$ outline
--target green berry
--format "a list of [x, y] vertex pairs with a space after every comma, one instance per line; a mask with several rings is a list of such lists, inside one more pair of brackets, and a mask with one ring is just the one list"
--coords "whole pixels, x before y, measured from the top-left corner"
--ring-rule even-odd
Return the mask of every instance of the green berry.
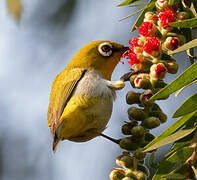
[[134, 107], [130, 107], [128, 110], [128, 115], [130, 120], [134, 120], [132, 119], [139, 121], [143, 121], [146, 117], [146, 116], [145, 112], [141, 109]]
[[125, 138], [121, 140], [119, 144], [119, 146], [123, 149], [130, 151], [133, 151], [137, 149], [139, 145], [131, 140], [131, 138]]
[[178, 70], [178, 63], [177, 65], [176, 61], [172, 61], [172, 62], [167, 63], [167, 71], [172, 74], [176, 74]]
[[141, 148], [139, 148], [134, 152], [134, 156], [139, 160], [143, 160], [146, 156], [146, 152], [145, 154]]
[[127, 155], [123, 155], [120, 159], [121, 160], [116, 160], [119, 162], [116, 162], [116, 164], [125, 168], [131, 168], [133, 165], [133, 158], [131, 156]]
[[157, 118], [159, 118], [161, 123], [165, 123], [167, 121], [167, 117], [166, 114], [165, 114], [162, 112], [160, 112], [159, 117]]
[[110, 176], [110, 180], [120, 180], [126, 176], [121, 172], [118, 170], [114, 170], [110, 173], [109, 178]]
[[160, 125], [160, 121], [159, 118], [154, 117], [150, 117], [146, 119], [143, 121], [143, 126], [149, 129], [152, 129], [158, 127]]
[[131, 123], [127, 123], [122, 126], [122, 133], [125, 135], [131, 135], [131, 130], [133, 127], [138, 125], [137, 121], [132, 121]]
[[133, 91], [129, 91], [126, 96], [126, 100], [127, 104], [135, 104], [140, 102], [139, 97], [140, 97], [140, 93], [136, 93]]
[[134, 180], [146, 180], [146, 175], [141, 171], [128, 170], [126, 173], [126, 177], [130, 177]]
[[145, 129], [141, 126], [136, 126], [131, 129], [131, 133], [134, 137], [139, 138], [144, 137], [145, 133]]

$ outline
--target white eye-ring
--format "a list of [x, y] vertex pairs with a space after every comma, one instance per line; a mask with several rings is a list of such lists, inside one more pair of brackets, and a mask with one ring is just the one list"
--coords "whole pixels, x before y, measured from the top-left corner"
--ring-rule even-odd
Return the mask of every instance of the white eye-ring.
[[111, 44], [108, 42], [103, 42], [105, 43], [101, 43], [98, 47], [98, 50], [101, 55], [104, 56], [111, 56], [112, 54], [112, 44]]

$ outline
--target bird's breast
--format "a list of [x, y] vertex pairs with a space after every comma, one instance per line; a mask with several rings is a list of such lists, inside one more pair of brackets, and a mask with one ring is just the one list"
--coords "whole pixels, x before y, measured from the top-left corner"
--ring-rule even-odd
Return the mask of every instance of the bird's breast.
[[79, 81], [78, 85], [75, 90], [74, 93], [75, 96], [83, 96], [87, 98], [98, 97], [100, 97], [104, 99], [105, 100], [113, 101], [116, 97], [116, 94], [114, 90], [110, 89], [108, 85], [106, 80], [103, 78], [101, 74], [93, 70], [88, 70], [85, 74], [83, 78]]
[[[75, 141], [85, 141], [93, 138], [98, 135], [105, 129], [108, 122], [111, 116], [112, 111], [113, 101], [115, 99], [116, 95], [114, 90], [110, 89], [108, 85], [106, 80], [100, 74], [95, 71], [91, 70], [88, 70], [84, 76], [79, 82], [74, 92], [73, 93], [73, 97], [78, 98], [84, 101], [85, 98], [86, 103], [80, 103], [83, 104], [90, 104], [86, 106], [85, 105], [82, 112], [86, 118], [85, 119], [85, 126], [81, 132], [76, 136], [70, 138], [70, 140]], [[97, 99], [96, 103], [91, 103], [92, 99], [93, 99], [95, 98]]]

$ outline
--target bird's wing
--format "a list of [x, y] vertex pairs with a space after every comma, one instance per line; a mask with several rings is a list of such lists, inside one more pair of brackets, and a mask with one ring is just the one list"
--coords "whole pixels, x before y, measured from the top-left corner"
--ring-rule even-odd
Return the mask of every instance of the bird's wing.
[[69, 70], [65, 70], [60, 73], [55, 79], [53, 83], [51, 92], [50, 96], [50, 100], [49, 104], [47, 117], [48, 121], [48, 125], [52, 133], [53, 137], [55, 136], [55, 132], [58, 127], [60, 122], [59, 120], [63, 111], [71, 97], [74, 90], [78, 83], [82, 78], [87, 70], [83, 68], [76, 68]]

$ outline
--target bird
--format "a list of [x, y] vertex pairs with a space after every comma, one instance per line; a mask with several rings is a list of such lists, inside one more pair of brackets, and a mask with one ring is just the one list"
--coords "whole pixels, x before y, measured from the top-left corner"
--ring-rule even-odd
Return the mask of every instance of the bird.
[[54, 153], [55, 153], [58, 145], [61, 141], [66, 140], [77, 142], [83, 142], [88, 141], [98, 136], [102, 135], [102, 131], [104, 131], [112, 113], [113, 102], [116, 97], [116, 90], [119, 90], [125, 87], [124, 81], [120, 80], [116, 81], [111, 81], [112, 72], [120, 60], [122, 55], [128, 48], [118, 43], [110, 41], [105, 40], [101, 41], [94, 41], [87, 44], [78, 51], [64, 70], [57, 75], [53, 82], [50, 95], [47, 116], [48, 122], [48, 126], [51, 132], [53, 140], [52, 147]]

